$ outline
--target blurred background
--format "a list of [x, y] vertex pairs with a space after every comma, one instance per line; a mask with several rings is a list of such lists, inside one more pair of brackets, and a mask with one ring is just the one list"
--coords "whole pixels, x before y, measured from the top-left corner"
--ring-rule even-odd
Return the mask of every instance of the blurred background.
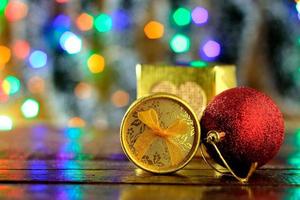
[[128, 0], [98, 1], [62, 0], [0, 0], [0, 87], [0, 129], [11, 129], [16, 126], [22, 126], [35, 121], [42, 121], [61, 126], [90, 126], [102, 129], [119, 126], [124, 110], [135, 98], [136, 88], [135, 67], [136, 63], [165, 64], [179, 64], [205, 67], [213, 62], [237, 65], [239, 84], [254, 87], [267, 92], [275, 98], [287, 115], [298, 115], [300, 110], [300, 36], [299, 20], [300, 4], [294, 1], [247, 1], [233, 0], [224, 2], [203, 0], [199, 1], [159, 0], [150, 1]]
[[[238, 84], [254, 87], [271, 95], [280, 107], [286, 119], [296, 120], [294, 127], [298, 126], [300, 109], [300, 2], [291, 0], [277, 0], [252, 1], [234, 0], [223, 1], [213, 0], [108, 0], [0, 0], [0, 128], [1, 134], [0, 147], [0, 158], [31, 158], [34, 151], [33, 159], [55, 154], [55, 158], [87, 158], [99, 151], [112, 155], [119, 150], [118, 129], [125, 110], [136, 97], [136, 86], [135, 67], [136, 63], [182, 65], [186, 67], [206, 67], [216, 63], [237, 65]], [[103, 140], [101, 132], [109, 133], [113, 130], [109, 137]], [[111, 142], [115, 144], [117, 150], [107, 147]], [[300, 139], [300, 129], [297, 129], [298, 137]], [[19, 141], [23, 142], [20, 148]]]

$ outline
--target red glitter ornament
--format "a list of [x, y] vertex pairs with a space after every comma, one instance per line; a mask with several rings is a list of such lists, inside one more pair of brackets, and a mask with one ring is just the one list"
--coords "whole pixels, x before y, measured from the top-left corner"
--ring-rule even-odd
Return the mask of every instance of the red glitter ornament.
[[210, 103], [205, 110], [201, 122], [201, 137], [203, 143], [206, 147], [209, 154], [218, 164], [224, 166], [224, 164], [211, 144], [207, 143], [208, 132], [212, 130], [225, 133], [224, 138], [219, 142], [215, 144], [228, 164], [235, 173], [240, 176], [244, 176], [247, 174], [252, 163], [257, 162], [258, 167], [262, 166], [275, 156], [279, 150], [284, 138], [284, 121], [280, 111], [273, 101], [269, 97], [262, 93], [253, 89], [245, 87], [239, 87], [227, 90], [216, 96]]

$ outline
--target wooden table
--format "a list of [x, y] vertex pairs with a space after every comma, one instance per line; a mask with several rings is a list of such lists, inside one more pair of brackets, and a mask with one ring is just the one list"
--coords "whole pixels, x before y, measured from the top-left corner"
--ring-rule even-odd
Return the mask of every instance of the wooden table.
[[277, 157], [273, 159], [270, 163], [257, 171], [247, 184], [242, 184], [229, 176], [220, 176], [207, 166], [200, 157], [196, 157], [187, 167], [175, 174], [169, 175], [154, 175], [135, 168], [126, 158], [121, 151], [117, 131], [109, 131], [101, 132], [89, 130], [69, 129], [56, 129], [43, 125], [35, 125], [27, 128], [17, 129], [13, 131], [1, 133], [0, 150], [0, 198], [21, 199], [132, 199], [189, 199], [240, 199], [300, 199], [300, 131], [289, 130], [286, 136], [285, 143]]

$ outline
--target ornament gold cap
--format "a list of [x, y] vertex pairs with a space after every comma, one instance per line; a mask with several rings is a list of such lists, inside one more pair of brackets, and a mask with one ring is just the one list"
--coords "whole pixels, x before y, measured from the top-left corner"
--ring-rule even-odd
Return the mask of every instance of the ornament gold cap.
[[[226, 135], [227, 134], [223, 132], [219, 132], [212, 130], [208, 132], [206, 140], [207, 143], [212, 145], [217, 153], [219, 157], [227, 169], [236, 179], [242, 183], [247, 183], [249, 179], [253, 174], [257, 167], [258, 163], [256, 162], [252, 163], [246, 177], [240, 177], [234, 172], [225, 159], [219, 149], [216, 144], [220, 142]], [[212, 165], [205, 157], [203, 151], [203, 143], [201, 143], [200, 148], [201, 154], [205, 162], [212, 168], [216, 171], [222, 174], [226, 174], [225, 172], [221, 171]]]
[[120, 138], [122, 148], [128, 158], [138, 167], [149, 172], [162, 174], [174, 172], [186, 166], [196, 153], [200, 143], [200, 126], [196, 115], [187, 103], [178, 97], [167, 93], [155, 93], [155, 94], [136, 100], [128, 109], [123, 118], [120, 129]]

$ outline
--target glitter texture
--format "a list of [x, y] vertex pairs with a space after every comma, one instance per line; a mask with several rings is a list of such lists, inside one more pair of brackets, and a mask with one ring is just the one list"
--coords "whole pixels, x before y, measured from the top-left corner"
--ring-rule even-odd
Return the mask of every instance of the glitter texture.
[[217, 163], [222, 164], [221, 160], [218, 157], [211, 145], [207, 144], [204, 140], [207, 136], [208, 131], [213, 130], [226, 132], [225, 138], [220, 142], [217, 145], [223, 156], [230, 166], [240, 175], [245, 175], [249, 169], [250, 164], [253, 162], [258, 162], [258, 167], [262, 166], [275, 156], [279, 150], [284, 138], [284, 121], [281, 112], [271, 99], [264, 94], [253, 89], [245, 87], [237, 87], [223, 92], [216, 96], [207, 107], [201, 120], [201, 138], [211, 156]]

